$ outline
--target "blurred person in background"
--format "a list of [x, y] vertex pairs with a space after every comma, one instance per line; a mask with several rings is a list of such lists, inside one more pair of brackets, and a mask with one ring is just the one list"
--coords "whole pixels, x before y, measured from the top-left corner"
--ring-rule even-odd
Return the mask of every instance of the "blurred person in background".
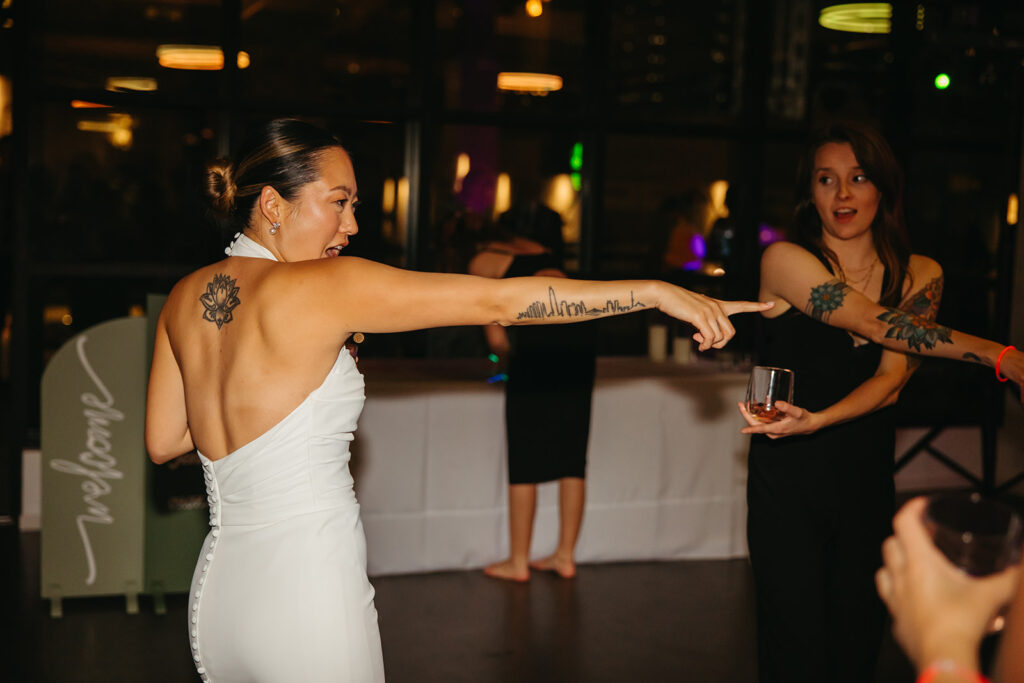
[[[484, 573], [496, 578], [522, 582], [529, 579], [530, 568], [553, 571], [564, 578], [572, 578], [576, 572], [574, 555], [585, 508], [585, 471], [595, 367], [594, 327], [588, 325], [554, 328], [507, 328], [489, 325], [484, 328], [491, 352], [507, 360], [506, 403], [506, 429], [509, 487], [509, 557], [486, 567]], [[469, 274], [496, 279], [535, 276], [564, 278], [562, 220], [558, 213], [538, 202], [520, 202], [499, 217], [496, 235], [484, 242], [470, 263]], [[559, 536], [555, 553], [540, 560], [529, 562], [538, 483], [559, 481]]]

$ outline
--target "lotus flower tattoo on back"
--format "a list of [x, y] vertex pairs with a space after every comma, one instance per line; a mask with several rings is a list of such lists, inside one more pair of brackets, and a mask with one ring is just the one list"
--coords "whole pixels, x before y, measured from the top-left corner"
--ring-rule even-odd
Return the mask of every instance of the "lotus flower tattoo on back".
[[215, 323], [219, 329], [225, 324], [232, 321], [233, 317], [232, 311], [241, 303], [237, 295], [240, 289], [236, 285], [236, 280], [224, 274], [217, 274], [207, 285], [207, 291], [198, 298], [205, 308], [203, 319]]

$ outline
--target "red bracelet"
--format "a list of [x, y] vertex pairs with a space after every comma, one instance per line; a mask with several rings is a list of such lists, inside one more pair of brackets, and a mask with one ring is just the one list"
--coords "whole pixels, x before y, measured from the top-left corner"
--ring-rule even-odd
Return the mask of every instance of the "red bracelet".
[[1009, 379], [1000, 375], [1000, 366], [1003, 359], [1008, 352], [1012, 350], [1016, 350], [1015, 346], [1010, 345], [1005, 347], [999, 355], [996, 362], [995, 367], [995, 371], [997, 379], [1001, 382], [1005, 382]]
[[916, 683], [931, 683], [941, 674], [953, 674], [965, 681], [972, 683], [990, 683], [989, 679], [980, 673], [972, 670], [961, 667], [951, 660], [943, 660], [938, 662], [933, 663], [921, 671]]

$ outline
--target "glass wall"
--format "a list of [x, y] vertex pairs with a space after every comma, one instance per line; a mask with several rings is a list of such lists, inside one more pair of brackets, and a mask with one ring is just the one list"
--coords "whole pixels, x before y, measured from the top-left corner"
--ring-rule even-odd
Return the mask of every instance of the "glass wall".
[[30, 73], [34, 85], [51, 93], [77, 91], [125, 91], [152, 95], [150, 99], [207, 102], [217, 96], [221, 80], [216, 69], [169, 69], [161, 66], [158, 55], [161, 46], [198, 46], [219, 47], [223, 40], [222, 10], [219, 1], [185, 2], [169, 0], [142, 3], [128, 0], [85, 3], [72, 0], [47, 0], [39, 3], [25, 3], [22, 16], [31, 24], [15, 28], [31, 32], [33, 68]]
[[[914, 247], [941, 260], [949, 277], [943, 322], [982, 331], [998, 323], [999, 246], [1006, 237], [1006, 204], [1019, 179], [1024, 14], [977, 3], [896, 3], [888, 34], [828, 30], [818, 23], [820, 4], [807, 0], [672, 2], [668, 0], [298, 0], [115, 0], [94, 4], [60, 0], [11, 0], [0, 4], [0, 250], [6, 269], [0, 287], [4, 319], [2, 368], [20, 398], [35, 390], [46, 359], [72, 332], [101, 319], [136, 312], [147, 292], [166, 291], [181, 274], [221, 256], [224, 243], [201, 198], [205, 162], [230, 153], [250, 128], [273, 116], [303, 116], [337, 130], [353, 157], [361, 196], [360, 233], [348, 252], [391, 264], [425, 270], [460, 271], [501, 214], [531, 201], [549, 206], [561, 216], [569, 270], [591, 278], [665, 276], [713, 293], [755, 298], [759, 248], [784, 234], [792, 214], [794, 168], [807, 131], [829, 121], [854, 117], [882, 128], [907, 171], [907, 218]], [[411, 356], [476, 354], [479, 344], [410, 333], [374, 341], [366, 354]], [[643, 353], [643, 321], [638, 318], [610, 322], [600, 347], [604, 353]], [[971, 318], [977, 307], [957, 292], [982, 292], [984, 316]], [[28, 402], [24, 425], [37, 425], [35, 402]]]
[[398, 110], [403, 106], [411, 85], [413, 45], [413, 0], [363, 0], [340, 2], [322, 2], [315, 0], [265, 0], [241, 3], [241, 49], [250, 56], [251, 64], [239, 72], [239, 96], [252, 106], [288, 104], [295, 110], [338, 109], [363, 110]]
[[623, 120], [642, 119], [677, 122], [727, 122], [736, 118], [742, 103], [742, 75], [746, 24], [747, 20], [745, 3], [740, 0], [724, 0], [714, 3], [672, 2], [668, 0], [629, 0], [612, 4], [610, 16], [609, 97], [616, 118]]
[[28, 169], [30, 196], [28, 217], [32, 224], [31, 255], [38, 263], [180, 263], [184, 266], [214, 259], [223, 248], [202, 204], [203, 164], [217, 156], [218, 123], [211, 112], [198, 110], [171, 110], [116, 106], [100, 108], [75, 108], [67, 101], [43, 101], [34, 106], [33, 136]]
[[446, 109], [485, 112], [514, 112], [527, 114], [577, 113], [583, 102], [585, 80], [585, 0], [560, 0], [556, 2], [520, 2], [439, 0], [436, 4], [436, 58], [435, 79], [442, 94], [440, 99]]
[[540, 203], [556, 211], [563, 219], [562, 237], [567, 246], [569, 271], [578, 271], [581, 224], [580, 175], [584, 156], [582, 134], [571, 129], [543, 130], [517, 128], [504, 130], [496, 126], [448, 125], [441, 129], [439, 149], [430, 179], [432, 269], [450, 272], [464, 272], [474, 249], [482, 240], [492, 239], [490, 227], [505, 212], [532, 203]]

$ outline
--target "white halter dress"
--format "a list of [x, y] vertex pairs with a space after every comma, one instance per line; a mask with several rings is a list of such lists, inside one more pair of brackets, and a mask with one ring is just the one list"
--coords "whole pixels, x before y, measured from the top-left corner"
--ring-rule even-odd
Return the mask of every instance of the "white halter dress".
[[[384, 681], [382, 652], [372, 588], [366, 576], [365, 540], [349, 467], [349, 448], [364, 401], [364, 381], [349, 353], [343, 348], [323, 383], [277, 425], [224, 458], [212, 461], [199, 453], [206, 481], [211, 525], [196, 566], [189, 601], [189, 642], [200, 678], [211, 683], [375, 683]], [[227, 252], [231, 255], [274, 259], [270, 252], [248, 238], [238, 236]]]

